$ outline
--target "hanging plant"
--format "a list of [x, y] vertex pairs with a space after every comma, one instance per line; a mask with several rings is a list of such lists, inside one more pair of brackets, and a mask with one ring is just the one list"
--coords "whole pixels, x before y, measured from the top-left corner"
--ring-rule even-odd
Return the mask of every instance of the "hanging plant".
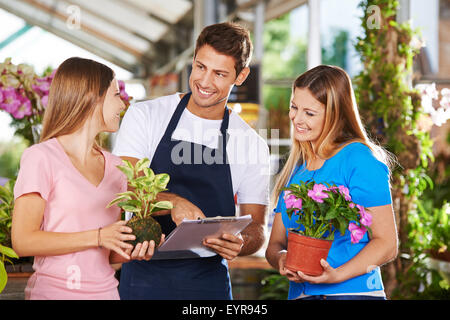
[[[425, 113], [422, 104], [422, 96], [420, 91], [412, 88], [408, 80], [412, 73], [413, 58], [420, 51], [421, 43], [418, 39], [418, 34], [413, 30], [408, 22], [400, 24], [396, 21], [396, 13], [399, 7], [399, 2], [392, 0], [366, 0], [359, 3], [365, 15], [361, 18], [364, 35], [357, 40], [356, 49], [360, 53], [363, 64], [363, 70], [355, 79], [357, 101], [368, 130], [374, 138], [397, 157], [398, 163], [392, 174], [392, 195], [400, 242], [400, 253], [398, 259], [387, 266], [386, 292], [389, 294], [402, 283], [397, 280], [407, 270], [411, 263], [411, 259], [403, 259], [412, 255], [409, 245], [408, 235], [410, 226], [408, 220], [408, 215], [415, 211], [417, 200], [427, 186], [431, 182], [426, 173], [429, 161], [433, 160], [432, 147], [432, 142], [427, 131], [420, 130], [420, 120]], [[367, 23], [375, 19], [376, 23]]]

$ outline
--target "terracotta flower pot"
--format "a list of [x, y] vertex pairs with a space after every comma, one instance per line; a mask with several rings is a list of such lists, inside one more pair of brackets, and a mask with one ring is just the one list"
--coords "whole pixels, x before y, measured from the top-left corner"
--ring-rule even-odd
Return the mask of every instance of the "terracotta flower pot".
[[286, 268], [292, 271], [300, 271], [307, 275], [314, 276], [320, 276], [323, 272], [323, 268], [320, 263], [321, 258], [326, 260], [330, 248], [332, 244], [331, 240], [318, 239], [305, 236], [290, 230], [288, 234], [288, 243], [286, 263]]

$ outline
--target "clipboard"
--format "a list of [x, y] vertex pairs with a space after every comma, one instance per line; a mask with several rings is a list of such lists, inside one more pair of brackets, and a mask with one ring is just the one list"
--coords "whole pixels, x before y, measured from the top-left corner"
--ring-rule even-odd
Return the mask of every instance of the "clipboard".
[[155, 252], [152, 258], [157, 260], [172, 259], [180, 259], [195, 258], [212, 257], [218, 253], [202, 244], [204, 238], [218, 238], [224, 233], [236, 235], [249, 225], [252, 220], [251, 215], [246, 215], [237, 217], [221, 217], [221, 216], [196, 220], [190, 220], [186, 219], [171, 232], [164, 242]]

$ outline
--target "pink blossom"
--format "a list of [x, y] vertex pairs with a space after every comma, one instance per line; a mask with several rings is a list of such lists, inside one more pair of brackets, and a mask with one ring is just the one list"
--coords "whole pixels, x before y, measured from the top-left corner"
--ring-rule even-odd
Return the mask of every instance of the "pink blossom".
[[122, 100], [129, 101], [129, 95], [124, 91], [120, 93], [120, 96]]
[[420, 84], [415, 87], [417, 88], [421, 91], [422, 95], [425, 95], [431, 98], [432, 99], [438, 99], [438, 95], [439, 93], [436, 88], [436, 84], [434, 83], [430, 84]]
[[119, 91], [121, 91], [125, 89], [125, 82], [122, 80], [118, 80]]
[[42, 79], [37, 79], [37, 83], [39, 84], [33, 84], [32, 86], [33, 90], [41, 96], [43, 96], [48, 95], [50, 87], [50, 82], [45, 79], [47, 78], [40, 78]]
[[333, 192], [336, 193], [337, 193], [338, 189], [339, 188], [335, 186], [331, 186], [328, 190]]
[[350, 204], [349, 202], [349, 207], [352, 208], [356, 207], [355, 206], [355, 205], [352, 201]]
[[353, 244], [357, 243], [362, 239], [364, 235], [367, 230], [364, 226], [359, 227], [359, 226], [354, 223], [350, 223], [348, 227], [348, 229], [351, 233], [351, 241]]
[[126, 93], [125, 88], [125, 82], [122, 80], [118, 80], [118, 83], [120, 94], [121, 99], [125, 101], [129, 101], [129, 95]]
[[443, 124], [449, 119], [450, 119], [450, 109], [445, 110], [444, 108], [440, 107], [432, 114], [431, 113], [431, 118], [434, 124], [440, 127]]
[[8, 88], [3, 90], [3, 101], [0, 105], [0, 108], [3, 109], [9, 113], [12, 114], [18, 109], [21, 104], [22, 103], [18, 100], [18, 96], [16, 90], [13, 88]]
[[41, 104], [45, 107], [47, 107], [48, 103], [48, 95], [45, 95], [45, 96], [41, 98]]
[[287, 190], [285, 193], [284, 198], [286, 206], [287, 209], [294, 208], [301, 209], [302, 207], [302, 199], [300, 198], [295, 197], [295, 195], [293, 195], [291, 191]]
[[351, 201], [351, 197], [349, 193], [349, 189], [342, 185], [341, 185], [338, 187], [341, 194], [344, 195], [345, 200], [350, 201]]
[[441, 99], [440, 104], [440, 106], [445, 109], [449, 109], [450, 107], [450, 96], [445, 96]]
[[22, 119], [25, 116], [30, 116], [32, 113], [32, 109], [30, 100], [22, 95], [18, 95], [18, 101], [20, 101], [21, 105], [13, 112], [11, 112], [14, 118], [18, 119]]
[[322, 203], [324, 198], [328, 198], [328, 194], [323, 192], [328, 190], [326, 186], [322, 184], [315, 184], [313, 187], [313, 189], [308, 191], [308, 196], [317, 202]]
[[3, 101], [3, 94], [1, 88], [0, 89], [0, 105]]
[[360, 213], [361, 217], [360, 221], [362, 225], [369, 227], [372, 223], [372, 215], [366, 211], [364, 207], [359, 205], [356, 205]]
[[449, 98], [450, 100], [450, 89], [448, 88], [443, 88], [441, 91], [441, 95], [446, 98]]

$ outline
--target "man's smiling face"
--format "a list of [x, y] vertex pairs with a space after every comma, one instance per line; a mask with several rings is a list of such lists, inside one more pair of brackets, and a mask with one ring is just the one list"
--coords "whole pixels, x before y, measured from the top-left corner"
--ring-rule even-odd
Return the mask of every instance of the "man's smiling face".
[[235, 68], [235, 62], [233, 57], [219, 53], [212, 47], [208, 45], [204, 45], [198, 50], [193, 62], [192, 71], [189, 79], [189, 83], [192, 93], [192, 98], [197, 106], [205, 108], [216, 106], [225, 103], [234, 84], [240, 85], [237, 80]]

